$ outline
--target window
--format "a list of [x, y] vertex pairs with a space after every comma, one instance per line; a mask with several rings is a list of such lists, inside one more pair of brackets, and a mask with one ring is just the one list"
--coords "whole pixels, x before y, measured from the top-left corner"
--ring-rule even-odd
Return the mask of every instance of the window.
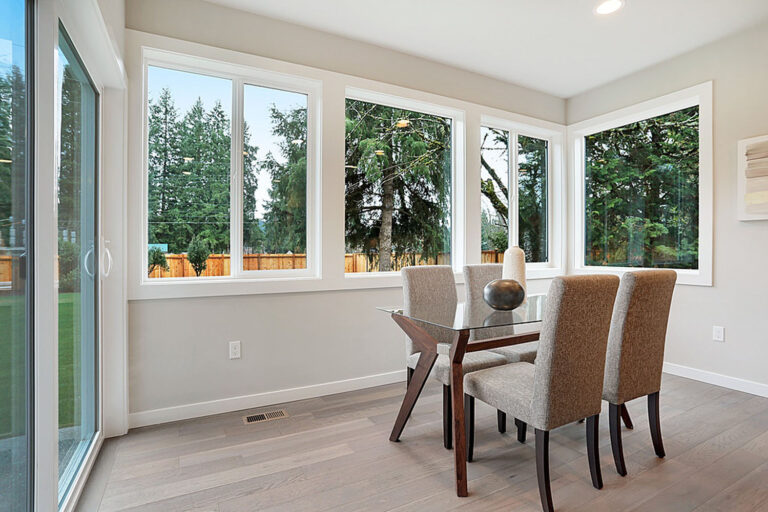
[[[549, 140], [524, 135], [511, 131], [483, 126], [481, 132], [481, 245], [483, 262], [499, 262], [503, 260], [503, 254], [511, 240], [522, 248], [529, 263], [548, 263], [549, 181], [548, 177], [549, 163]], [[510, 176], [517, 185], [515, 190], [510, 191]], [[512, 152], [512, 163], [510, 159], [510, 138], [516, 151]], [[517, 235], [509, 226], [516, 226], [512, 220], [516, 221]], [[513, 207], [510, 212], [510, 196]]]
[[698, 269], [698, 218], [699, 110], [697, 105], [688, 108], [585, 136], [585, 265], [690, 269]]
[[34, 10], [33, 3], [22, 0], [11, 0], [0, 3], [0, 123], [0, 510], [31, 511], [33, 460], [31, 456], [33, 428], [30, 421], [33, 399], [29, 383], [33, 364], [31, 354], [32, 282], [28, 281], [34, 268], [31, 259], [30, 203], [31, 163], [30, 111], [29, 106], [32, 102], [27, 64], [31, 47], [26, 44], [31, 35], [27, 33], [28, 17]]
[[711, 88], [707, 84], [577, 125], [575, 131], [576, 154], [575, 165], [579, 181], [577, 206], [577, 228], [576, 267], [590, 269], [668, 268], [678, 270], [680, 283], [703, 284], [711, 283]]
[[307, 223], [307, 95], [250, 85], [245, 85], [244, 96], [243, 160], [243, 270], [306, 269]]
[[58, 411], [59, 417], [58, 442], [59, 500], [60, 506], [74, 483], [97, 431], [97, 360], [99, 251], [96, 244], [98, 231], [97, 178], [97, 92], [64, 29], [59, 26], [57, 125], [58, 129], [57, 204], [58, 256]]
[[148, 274], [150, 278], [230, 275], [230, 178], [232, 85], [230, 80], [170, 69], [150, 66], [148, 72]]
[[[299, 79], [262, 73], [213, 62], [205, 72], [199, 72], [201, 62], [180, 55], [177, 62], [157, 63], [151, 57], [147, 62], [147, 161], [147, 233], [145, 282], [161, 282], [168, 279], [255, 277], [299, 271], [312, 271], [311, 227], [315, 221], [311, 216], [311, 156], [310, 107], [314, 86]], [[262, 80], [276, 87], [260, 84]]]
[[345, 192], [345, 273], [396, 271], [407, 265], [451, 265], [453, 120], [447, 117], [355, 99], [346, 99]]

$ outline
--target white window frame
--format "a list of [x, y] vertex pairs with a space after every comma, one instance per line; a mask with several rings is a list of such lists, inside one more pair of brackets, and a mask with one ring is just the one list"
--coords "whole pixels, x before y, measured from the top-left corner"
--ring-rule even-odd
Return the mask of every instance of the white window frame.
[[568, 126], [569, 156], [573, 172], [573, 249], [572, 272], [577, 273], [598, 273], [621, 274], [628, 271], [644, 270], [642, 267], [609, 267], [584, 265], [584, 254], [585, 200], [584, 193], [585, 167], [584, 159], [585, 153], [584, 138], [589, 135], [694, 106], [699, 106], [699, 266], [698, 270], [676, 269], [679, 284], [712, 286], [713, 175], [713, 141], [712, 82], [710, 81]]
[[564, 258], [566, 234], [564, 218], [565, 204], [565, 176], [563, 150], [563, 144], [565, 137], [565, 127], [541, 126], [488, 115], [483, 115], [479, 126], [509, 132], [509, 162], [508, 166], [509, 186], [509, 247], [518, 245], [519, 240], [518, 137], [523, 136], [544, 140], [548, 142], [547, 197], [547, 262], [526, 262], [526, 279], [545, 279], [564, 274], [565, 266]]
[[[317, 80], [175, 52], [143, 47], [142, 52], [142, 195], [142, 221], [140, 270], [141, 286], [168, 286], [191, 283], [216, 283], [292, 279], [318, 279], [319, 275], [320, 238], [319, 234], [320, 216], [319, 208], [321, 111], [322, 83]], [[148, 260], [148, 79], [150, 66], [215, 77], [230, 80], [232, 85], [231, 121], [230, 184], [230, 274], [226, 276], [163, 278], [149, 278], [146, 272]], [[307, 142], [306, 255], [307, 267], [303, 269], [265, 270], [246, 271], [242, 269], [243, 205], [243, 172], [242, 153], [243, 93], [245, 85], [264, 87], [307, 95]]]
[[[446, 118], [451, 120], [451, 181], [451, 266], [456, 274], [461, 273], [464, 265], [465, 215], [464, 193], [465, 187], [465, 164], [466, 158], [465, 137], [465, 111], [411, 98], [383, 93], [356, 87], [345, 87], [345, 108], [347, 100], [355, 100]], [[399, 271], [389, 271], [387, 272], [367, 272], [345, 273], [345, 279], [356, 279], [399, 275]], [[346, 247], [346, 230], [344, 236], [344, 244]], [[339, 265], [345, 265], [343, 259]]]

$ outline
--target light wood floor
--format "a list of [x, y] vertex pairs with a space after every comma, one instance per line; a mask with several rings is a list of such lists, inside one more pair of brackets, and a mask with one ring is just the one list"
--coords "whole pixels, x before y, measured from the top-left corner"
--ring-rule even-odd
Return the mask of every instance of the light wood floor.
[[[446, 510], [479, 511], [505, 510], [540, 511], [532, 438], [524, 445], [517, 443], [511, 424], [506, 435], [497, 434], [494, 410], [478, 402], [475, 461], [469, 465], [469, 498], [459, 499], [454, 493], [452, 453], [442, 447], [440, 385], [429, 383], [399, 443], [387, 441], [404, 389], [404, 383], [286, 404], [290, 418], [245, 426], [238, 412], [133, 430], [127, 436], [107, 441], [79, 505], [81, 511], [311, 511], [442, 511]], [[651, 443], [644, 399], [628, 404], [636, 428], [623, 434], [628, 475], [625, 479], [615, 474], [606, 424], [607, 408], [601, 418], [601, 460], [605, 486], [600, 492], [591, 486], [582, 425], [572, 424], [551, 433], [551, 455], [553, 498], [557, 511], [694, 511], [698, 512], [768, 510], [768, 399], [665, 374], [661, 397], [662, 428], [667, 458], [656, 459]]]

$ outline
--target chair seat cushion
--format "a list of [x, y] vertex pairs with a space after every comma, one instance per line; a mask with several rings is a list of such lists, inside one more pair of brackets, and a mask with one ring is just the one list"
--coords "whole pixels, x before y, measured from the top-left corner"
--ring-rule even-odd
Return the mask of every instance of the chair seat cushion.
[[[506, 364], [507, 360], [504, 356], [487, 351], [466, 353], [462, 364], [465, 375], [471, 372]], [[437, 359], [433, 368], [433, 376], [444, 385], [450, 385], [451, 380], [450, 361], [449, 356], [440, 354]], [[409, 368], [415, 368], [420, 354], [416, 353], [408, 357], [407, 364]]]
[[534, 363], [538, 349], [539, 342], [535, 341], [490, 350], [493, 352], [503, 355], [509, 363], [523, 362]]
[[468, 374], [464, 377], [464, 392], [506, 413], [527, 423], [531, 423], [531, 409], [534, 392], [534, 378], [535, 366], [527, 362], [519, 362], [482, 370]]

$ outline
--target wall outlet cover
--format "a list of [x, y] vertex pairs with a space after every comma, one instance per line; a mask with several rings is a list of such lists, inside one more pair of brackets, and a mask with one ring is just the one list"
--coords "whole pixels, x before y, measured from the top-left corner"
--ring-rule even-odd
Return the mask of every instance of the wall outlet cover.
[[724, 327], [720, 326], [713, 326], [713, 341], [722, 342], [726, 341], [725, 340], [725, 334]]
[[241, 359], [241, 345], [240, 341], [229, 341], [229, 359]]

